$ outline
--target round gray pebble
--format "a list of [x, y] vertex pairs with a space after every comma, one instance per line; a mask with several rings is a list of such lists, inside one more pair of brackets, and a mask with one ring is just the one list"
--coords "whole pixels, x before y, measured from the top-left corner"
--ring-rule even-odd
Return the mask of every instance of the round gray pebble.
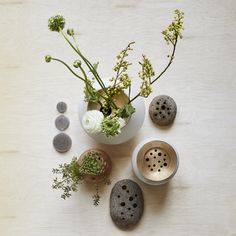
[[110, 214], [113, 221], [118, 227], [125, 228], [129, 228], [137, 224], [141, 218], [143, 213], [144, 203], [142, 190], [141, 189], [137, 183], [133, 181], [128, 179], [123, 179], [125, 180], [118, 181], [114, 186], [111, 192], [110, 199]]
[[56, 135], [53, 140], [53, 145], [56, 151], [60, 152], [61, 153], [68, 152], [66, 151], [70, 150], [72, 144], [72, 140], [71, 139], [68, 135], [64, 133], [59, 133], [61, 134]]
[[67, 104], [64, 102], [59, 102], [56, 107], [57, 107], [57, 111], [60, 113], [64, 113], [67, 109]]
[[175, 101], [170, 97], [166, 95], [161, 95], [155, 97], [150, 104], [149, 109], [149, 113], [150, 117], [155, 124], [162, 126], [166, 126], [172, 124], [175, 118], [177, 111], [177, 107]]
[[61, 115], [57, 117], [55, 121], [55, 125], [58, 130], [63, 131], [67, 129], [68, 128], [70, 123], [69, 119], [65, 116], [63, 115]]

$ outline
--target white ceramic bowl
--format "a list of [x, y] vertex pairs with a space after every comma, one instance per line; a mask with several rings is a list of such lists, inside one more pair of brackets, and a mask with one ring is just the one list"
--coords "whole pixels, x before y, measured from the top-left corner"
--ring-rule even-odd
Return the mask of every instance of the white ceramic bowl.
[[133, 170], [136, 176], [142, 181], [147, 184], [152, 185], [159, 185], [167, 183], [176, 174], [179, 164], [179, 160], [178, 155], [175, 149], [169, 144], [163, 141], [161, 141], [155, 138], [148, 138], [139, 143], [134, 150], [132, 156], [132, 164]]

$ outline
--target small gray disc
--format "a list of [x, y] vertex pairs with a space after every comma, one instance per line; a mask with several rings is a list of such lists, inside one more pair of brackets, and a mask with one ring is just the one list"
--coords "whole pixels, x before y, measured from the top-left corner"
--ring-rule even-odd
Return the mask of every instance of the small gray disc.
[[72, 144], [72, 140], [71, 139], [69, 135], [68, 137], [68, 135], [64, 133], [59, 133], [61, 134], [56, 135], [53, 140], [53, 145], [56, 151], [61, 152], [59, 153], [63, 153], [66, 152], [70, 150]]
[[57, 111], [60, 113], [64, 113], [67, 109], [67, 104], [64, 102], [59, 102], [56, 107], [57, 107]]
[[57, 117], [55, 121], [55, 125], [58, 130], [63, 131], [67, 129], [68, 128], [70, 123], [69, 119], [65, 116], [63, 115], [61, 115]]

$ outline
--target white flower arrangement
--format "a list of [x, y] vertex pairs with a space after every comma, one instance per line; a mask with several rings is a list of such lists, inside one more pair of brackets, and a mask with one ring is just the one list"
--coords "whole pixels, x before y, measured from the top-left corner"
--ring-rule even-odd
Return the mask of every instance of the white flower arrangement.
[[86, 132], [94, 134], [96, 133], [100, 133], [101, 132], [106, 134], [106, 136], [115, 136], [121, 133], [121, 129], [126, 125], [126, 121], [120, 117], [118, 118], [115, 116], [111, 116], [104, 117], [103, 113], [97, 110], [88, 110], [84, 115], [82, 119], [82, 125]]

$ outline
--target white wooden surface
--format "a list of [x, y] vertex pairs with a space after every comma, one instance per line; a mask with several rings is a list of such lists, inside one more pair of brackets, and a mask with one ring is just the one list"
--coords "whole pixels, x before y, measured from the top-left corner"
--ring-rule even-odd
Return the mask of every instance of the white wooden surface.
[[[231, 236], [236, 235], [236, 200], [235, 115], [236, 85], [235, 81], [236, 43], [236, 0], [202, 0], [183, 1], [149, 0], [100, 0], [96, 1], [68, 0], [59, 1], [51, 0], [0, 0], [0, 143], [0, 236], [20, 236], [131, 235], [184, 235]], [[153, 126], [147, 112], [145, 123], [136, 138], [126, 144], [115, 147], [100, 146], [84, 134], [78, 122], [78, 103], [81, 93], [81, 83], [72, 77], [61, 65], [44, 63], [44, 55], [48, 53], [71, 61], [77, 58], [58, 34], [49, 32], [47, 28], [47, 19], [52, 15], [60, 13], [66, 17], [68, 24], [80, 32], [79, 39], [83, 51], [88, 57], [100, 62], [100, 72], [102, 76], [110, 76], [116, 55], [129, 41], [136, 40], [134, 55], [130, 58], [137, 60], [143, 52], [150, 57], [158, 72], [165, 65], [168, 48], [164, 43], [160, 33], [172, 19], [173, 11], [176, 7], [182, 9], [186, 13], [184, 38], [179, 44], [175, 62], [171, 68], [155, 86], [155, 92], [146, 101], [147, 108], [154, 95], [167, 94], [177, 100], [178, 112], [174, 125], [168, 129], [159, 129]], [[82, 184], [79, 192], [65, 202], [59, 198], [60, 192], [51, 190], [52, 177], [51, 169], [60, 163], [69, 161], [72, 157], [91, 147], [103, 147], [113, 158], [112, 185], [103, 189], [100, 207], [95, 208], [91, 203], [92, 188]], [[179, 152], [180, 160], [179, 170], [171, 183], [161, 187], [151, 187], [139, 182], [132, 173], [130, 159], [132, 150], [139, 141], [151, 135], [173, 143]], [[109, 215], [109, 194], [114, 183], [123, 178], [131, 178], [139, 183], [144, 193], [145, 201], [145, 212], [138, 226], [132, 231], [122, 231], [113, 225]], [[67, 132], [73, 138], [73, 146], [70, 152], [62, 155], [55, 152], [51, 143], [53, 138], [58, 132], [54, 126], [54, 121], [57, 116], [55, 105], [60, 100], [66, 101], [68, 105], [67, 115], [71, 121], [71, 125]], [[131, 72], [135, 75], [137, 68], [136, 64]]]

